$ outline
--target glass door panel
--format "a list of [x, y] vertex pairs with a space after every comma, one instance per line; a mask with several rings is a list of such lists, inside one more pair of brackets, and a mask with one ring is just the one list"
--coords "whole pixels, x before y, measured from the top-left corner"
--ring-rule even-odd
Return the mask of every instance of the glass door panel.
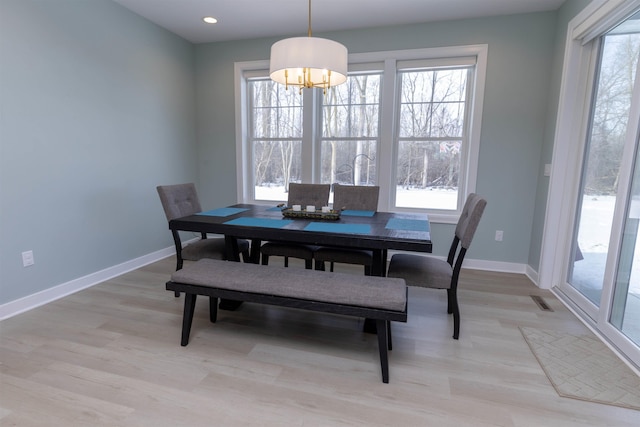
[[569, 265], [567, 282], [596, 307], [600, 306], [609, 251], [609, 245], [614, 217], [619, 180], [626, 177], [620, 177], [620, 169], [626, 137], [640, 44], [640, 36], [637, 31], [619, 30], [625, 28], [624, 24], [602, 37], [599, 64], [590, 118], [582, 177], [574, 233], [572, 257]]
[[[615, 328], [635, 345], [635, 351], [628, 347], [625, 354], [633, 360], [639, 360], [640, 352], [640, 147], [639, 143], [640, 125], [640, 71], [636, 66], [636, 71], [627, 141], [628, 148], [625, 156], [632, 159], [625, 174], [629, 182], [622, 215], [622, 222], [619, 254], [615, 274], [615, 284], [610, 305], [609, 324]], [[630, 54], [640, 58], [640, 13], [625, 22], [622, 26], [631, 46], [635, 46], [635, 51]], [[617, 343], [627, 346], [621, 340]], [[635, 357], [629, 356], [634, 353]]]
[[610, 323], [637, 345], [640, 346], [640, 235], [639, 231], [640, 217], [640, 152], [636, 139], [636, 149], [635, 168], [628, 205], [618, 265], [611, 312]]

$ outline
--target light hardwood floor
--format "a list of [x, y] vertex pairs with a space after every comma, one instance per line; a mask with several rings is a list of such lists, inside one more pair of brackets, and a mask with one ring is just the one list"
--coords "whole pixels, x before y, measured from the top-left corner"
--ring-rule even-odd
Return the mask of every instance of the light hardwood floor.
[[[452, 340], [452, 318], [446, 314], [445, 291], [410, 288], [408, 324], [393, 323], [393, 350], [390, 354], [390, 384], [381, 383], [376, 336], [362, 333], [362, 320], [325, 314], [249, 304], [234, 312], [220, 311], [216, 325], [208, 321], [208, 300], [199, 298], [189, 346], [179, 346], [183, 300], [163, 289], [175, 264], [171, 257], [0, 323], [0, 426], [13, 426], [355, 426], [640, 426], [640, 411], [558, 397], [518, 330], [519, 325], [572, 332], [588, 331], [551, 293], [537, 289], [525, 276], [465, 270], [462, 275], [459, 295], [462, 319], [460, 341]], [[529, 295], [541, 295], [553, 311], [541, 311]]]

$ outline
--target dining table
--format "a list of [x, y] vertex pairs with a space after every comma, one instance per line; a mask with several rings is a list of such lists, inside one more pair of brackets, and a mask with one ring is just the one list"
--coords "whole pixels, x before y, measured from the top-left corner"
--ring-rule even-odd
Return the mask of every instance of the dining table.
[[371, 271], [372, 275], [382, 276], [386, 275], [387, 251], [392, 250], [431, 253], [432, 247], [429, 221], [427, 214], [346, 210], [339, 211], [337, 215], [326, 215], [327, 219], [319, 212], [315, 215], [292, 217], [284, 215], [291, 212], [288, 207], [256, 204], [236, 204], [231, 206], [218, 208], [171, 220], [168, 227], [172, 230], [225, 235], [229, 260], [239, 261], [237, 239], [246, 239], [251, 241], [250, 261], [258, 264], [260, 257], [260, 247], [263, 241], [277, 241], [322, 246], [331, 246], [372, 251], [374, 256]]
[[[292, 212], [290, 207], [255, 204], [235, 204], [235, 205], [207, 210], [196, 214], [170, 220], [168, 225], [171, 230], [201, 233], [224, 235], [230, 261], [239, 261], [238, 239], [247, 239], [251, 241], [250, 252], [250, 263], [260, 263], [260, 248], [263, 241], [275, 241], [322, 246], [330, 246], [373, 251], [373, 262], [371, 268], [371, 275], [386, 276], [387, 252], [393, 250], [431, 253], [432, 247], [429, 221], [427, 214], [349, 210], [332, 211], [332, 215], [305, 215], [302, 211], [300, 217], [291, 218], [285, 215]], [[234, 310], [241, 305], [242, 301], [220, 300], [219, 309]], [[375, 323], [365, 318], [364, 331], [370, 333], [376, 333]]]

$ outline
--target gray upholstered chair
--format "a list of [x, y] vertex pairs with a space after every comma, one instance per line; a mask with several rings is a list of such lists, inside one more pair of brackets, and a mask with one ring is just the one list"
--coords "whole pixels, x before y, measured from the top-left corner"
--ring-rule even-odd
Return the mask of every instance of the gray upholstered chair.
[[[345, 210], [377, 211], [379, 195], [379, 186], [359, 186], [334, 184], [334, 195], [333, 210]], [[358, 265], [363, 265], [365, 270], [365, 275], [370, 275], [373, 261], [373, 253], [370, 251], [336, 247], [327, 247], [323, 246], [318, 248], [314, 253], [315, 265], [315, 270], [325, 270], [325, 263], [330, 262], [330, 271], [334, 272], [334, 263], [340, 263]]]
[[[304, 259], [306, 269], [311, 269], [313, 264], [313, 254], [317, 246], [275, 241], [269, 241], [261, 246], [261, 257], [263, 265], [268, 265], [270, 256], [280, 256], [284, 257], [284, 264], [287, 268], [289, 258]], [[329, 184], [312, 184], [290, 183], [289, 186], [287, 205], [290, 207], [294, 205], [300, 205], [304, 208], [309, 205], [313, 205], [318, 209], [328, 205], [330, 186]]]
[[460, 271], [466, 252], [470, 245], [486, 205], [486, 200], [473, 193], [468, 196], [457, 224], [452, 244], [446, 261], [432, 257], [408, 254], [396, 254], [392, 256], [388, 271], [388, 277], [404, 278], [408, 286], [413, 286], [446, 289], [448, 294], [448, 313], [453, 314], [454, 322], [454, 331], [453, 338], [458, 340], [460, 327], [460, 316], [457, 298], [457, 288]]
[[[187, 183], [174, 185], [158, 186], [157, 191], [161, 201], [167, 220], [170, 221], [173, 219], [198, 213], [202, 211], [194, 183]], [[177, 258], [176, 270], [180, 270], [183, 265], [183, 260], [196, 261], [203, 258], [208, 258], [224, 260], [228, 259], [225, 241], [223, 237], [211, 238], [207, 238], [206, 233], [201, 233], [201, 240], [195, 241], [183, 247], [179, 232], [175, 230], [172, 230], [173, 237], [176, 250], [176, 260]], [[245, 240], [238, 240], [238, 246], [246, 263], [249, 259], [249, 243]]]

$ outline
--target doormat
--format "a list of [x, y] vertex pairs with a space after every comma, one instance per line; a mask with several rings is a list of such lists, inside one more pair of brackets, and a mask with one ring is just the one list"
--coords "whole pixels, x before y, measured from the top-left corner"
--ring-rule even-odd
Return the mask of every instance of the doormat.
[[640, 378], [602, 342], [593, 336], [583, 335], [573, 335], [568, 333], [524, 327], [520, 327], [521, 332], [537, 360], [558, 394], [564, 397], [640, 410]]

